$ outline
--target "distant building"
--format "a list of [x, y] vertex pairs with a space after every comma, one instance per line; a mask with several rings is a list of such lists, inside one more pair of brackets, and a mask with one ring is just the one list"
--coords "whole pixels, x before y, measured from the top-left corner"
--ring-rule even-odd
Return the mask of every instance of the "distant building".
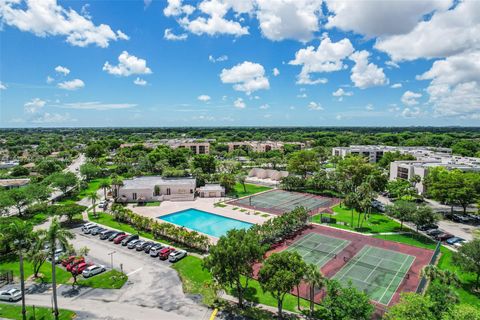
[[203, 198], [212, 198], [225, 197], [225, 188], [222, 186], [218, 184], [205, 184], [207, 185], [197, 188], [197, 192], [200, 197]]
[[0, 179], [0, 189], [10, 189], [17, 188], [28, 185], [30, 183], [30, 179], [26, 178], [27, 179]]
[[436, 155], [440, 155], [447, 156], [451, 155], [451, 149], [449, 148], [426, 147], [422, 146], [415, 147], [393, 146], [371, 145], [352, 145], [348, 147], [336, 147], [332, 149], [332, 156], [338, 156], [343, 158], [349, 155], [359, 155], [365, 157], [372, 163], [376, 163], [383, 157], [384, 153], [389, 152], [398, 152], [401, 154], [408, 154], [413, 156], [417, 159]]
[[0, 162], [0, 169], [8, 169], [19, 165], [20, 164], [19, 161], [9, 160], [11, 161], [4, 161]]
[[[146, 148], [154, 149], [161, 145], [166, 145], [172, 148], [187, 148], [191, 150], [195, 154], [210, 154], [210, 142], [215, 140], [208, 140], [186, 139], [163, 139], [156, 141], [148, 141], [142, 144]], [[138, 144], [134, 143], [125, 143], [120, 145], [120, 148], [131, 147]]]
[[280, 184], [282, 178], [286, 177], [290, 174], [286, 171], [282, 171], [271, 169], [256, 168], [252, 168], [249, 173], [247, 179], [246, 177], [246, 182], [270, 186], [276, 186]]
[[196, 180], [195, 178], [165, 178], [158, 176], [145, 176], [131, 179], [127, 179], [123, 181], [124, 185], [120, 189], [117, 196], [117, 199], [122, 202], [144, 202], [155, 201], [174, 200], [178, 201], [187, 200], [194, 200], [195, 196]]
[[242, 148], [246, 148], [255, 152], [266, 152], [270, 151], [275, 150], [283, 151], [286, 144], [297, 145], [301, 149], [305, 149], [305, 143], [297, 142], [291, 142], [269, 141], [244, 141], [242, 142], [231, 142], [227, 143], [228, 151], [231, 152], [237, 149]]

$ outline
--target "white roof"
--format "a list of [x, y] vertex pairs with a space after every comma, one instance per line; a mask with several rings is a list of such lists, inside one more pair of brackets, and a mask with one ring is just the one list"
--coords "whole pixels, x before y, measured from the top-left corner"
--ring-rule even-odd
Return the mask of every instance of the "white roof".
[[218, 184], [208, 184], [204, 186], [197, 188], [201, 191], [224, 191], [224, 187]]
[[132, 189], [153, 188], [157, 185], [161, 186], [180, 185], [195, 187], [196, 183], [195, 178], [165, 178], [158, 176], [146, 176], [144, 177], [137, 177], [132, 179], [128, 179], [123, 181], [124, 185], [121, 189]]

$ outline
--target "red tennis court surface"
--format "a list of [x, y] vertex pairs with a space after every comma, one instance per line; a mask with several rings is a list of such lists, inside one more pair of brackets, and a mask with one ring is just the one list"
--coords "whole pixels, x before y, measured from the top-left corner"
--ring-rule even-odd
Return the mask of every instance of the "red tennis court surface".
[[320, 213], [333, 213], [331, 208], [341, 202], [340, 199], [320, 196], [306, 193], [293, 192], [277, 189], [259, 193], [228, 202], [229, 204], [254, 210], [257, 210], [278, 215], [291, 211], [299, 206], [305, 207], [310, 213], [312, 215]]
[[[311, 224], [303, 231], [292, 239], [289, 239], [278, 244], [274, 248], [267, 252], [267, 256], [273, 253], [282, 251], [292, 246], [298, 241], [311, 233], [314, 233], [328, 237], [345, 240], [349, 242], [342, 250], [334, 255], [329, 261], [322, 265], [320, 269], [323, 275], [329, 278], [333, 277], [356, 255], [365, 247], [375, 247], [392, 251], [411, 256], [414, 258], [403, 279], [387, 304], [383, 304], [373, 301], [377, 308], [377, 313], [381, 313], [385, 310], [386, 306], [390, 306], [399, 301], [401, 292], [415, 292], [420, 282], [422, 268], [430, 262], [435, 251], [411, 246], [405, 244], [388, 241], [371, 237], [356, 233], [330, 227]], [[309, 298], [309, 290], [307, 284], [301, 284], [299, 292], [300, 296], [307, 299]], [[322, 299], [323, 291], [318, 291], [315, 295], [315, 300], [317, 303]], [[254, 268], [256, 276], [262, 264], [255, 264]], [[296, 289], [291, 293], [297, 295]]]

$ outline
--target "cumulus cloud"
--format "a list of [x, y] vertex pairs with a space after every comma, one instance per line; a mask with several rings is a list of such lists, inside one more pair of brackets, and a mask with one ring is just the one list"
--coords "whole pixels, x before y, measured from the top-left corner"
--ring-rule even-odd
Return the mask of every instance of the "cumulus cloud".
[[394, 83], [396, 84], [392, 84], [391, 87], [392, 88], [397, 89], [398, 88], [402, 88], [402, 84], [400, 83]]
[[195, 9], [193, 6], [189, 5], [184, 5], [182, 4], [183, 0], [168, 0], [168, 4], [163, 11], [165, 16], [169, 17], [173, 16], [174, 17], [179, 16], [183, 14], [187, 14], [188, 15], [192, 13]]
[[220, 75], [221, 81], [224, 83], [233, 83], [234, 90], [246, 92], [248, 95], [255, 91], [263, 89], [269, 89], [270, 85], [268, 80], [265, 76], [265, 70], [262, 65], [257, 63], [253, 63], [249, 61], [245, 61], [245, 62], [238, 64], [230, 69], [223, 69]]
[[384, 70], [373, 63], [369, 63], [368, 60], [370, 53], [365, 50], [354, 52], [349, 58], [356, 63], [352, 68], [351, 79], [355, 86], [361, 89], [388, 84], [388, 80], [386, 76], [383, 71]]
[[59, 105], [53, 105], [56, 107], [68, 109], [89, 110], [95, 110], [102, 111], [118, 109], [127, 109], [132, 108], [137, 106], [137, 104], [125, 103], [103, 103], [96, 101], [91, 102], [81, 102], [67, 103]]
[[58, 82], [58, 87], [61, 89], [73, 91], [84, 87], [85, 85], [85, 84], [82, 80], [78, 79], [73, 79], [75, 80], [66, 81], [59, 83]]
[[56, 67], [55, 68], [54, 70], [58, 73], [63, 74], [65, 76], [69, 74], [70, 72], [71, 71], [67, 68], [63, 66], [60, 66], [60, 65]]
[[421, 109], [417, 107], [413, 107], [413, 108], [408, 107], [404, 109], [403, 110], [401, 114], [401, 115], [406, 118], [418, 117], [418, 116], [422, 115], [422, 113]]
[[178, 35], [173, 33], [172, 30], [173, 29], [166, 28], [164, 32], [164, 39], [172, 41], [180, 41], [185, 40], [189, 37], [188, 36], [186, 33], [178, 34]]
[[222, 55], [218, 57], [214, 57], [213, 55], [209, 55], [208, 60], [209, 58], [209, 61], [213, 63], [226, 61], [228, 60], [228, 56], [226, 55]]
[[211, 97], [208, 95], [203, 94], [199, 96], [198, 95], [197, 99], [204, 102], [207, 102], [211, 100]]
[[6, 90], [7, 88], [8, 87], [4, 84], [2, 84], [4, 83], [0, 81], [0, 90]]
[[243, 109], [247, 106], [246, 105], [242, 98], [237, 98], [234, 102], [234, 107], [238, 108], [239, 109]]
[[418, 99], [422, 97], [422, 94], [413, 92], [408, 90], [409, 91], [404, 92], [404, 93], [401, 98], [402, 103], [407, 106], [412, 106], [417, 105], [419, 104]]
[[321, 106], [322, 105], [313, 101], [308, 104], [308, 108], [311, 110], [316, 110], [321, 111], [325, 109]]
[[141, 86], [145, 86], [149, 83], [147, 81], [141, 78], [137, 77], [133, 82], [135, 85]]
[[280, 75], [280, 73], [279, 69], [275, 67], [274, 69], [273, 67], [272, 73], [275, 77], [279, 75]]
[[137, 57], [133, 55], [130, 55], [127, 51], [123, 51], [118, 58], [119, 64], [115, 66], [110, 64], [107, 60], [103, 66], [103, 70], [113, 75], [120, 76], [129, 76], [135, 74], [150, 74], [152, 73], [151, 69], [147, 65], [146, 60]]
[[65, 36], [68, 43], [75, 46], [85, 47], [92, 44], [96, 45], [103, 48], [108, 47], [110, 41], [124, 40], [128, 40], [128, 36], [119, 30], [115, 32], [106, 24], [95, 25], [88, 14], [83, 15], [70, 8], [68, 10], [57, 4], [57, 0], [28, 1], [16, 0], [14, 1], [4, 1], [0, 2], [0, 16], [2, 23], [17, 28], [22, 31], [29, 32], [41, 37], [52, 36]]
[[28, 113], [36, 113], [46, 105], [46, 101], [43, 100], [39, 98], [35, 98], [29, 101], [24, 104], [24, 110]]
[[290, 65], [301, 65], [302, 69], [300, 73], [297, 77], [297, 84], [311, 84], [326, 83], [328, 79], [321, 78], [313, 80], [310, 75], [313, 73], [330, 72], [342, 70], [344, 67], [344, 59], [351, 55], [354, 50], [352, 45], [349, 39], [345, 38], [337, 42], [332, 42], [328, 36], [322, 40], [317, 49], [313, 46], [309, 46], [296, 52], [295, 59], [289, 62]]
[[338, 101], [343, 101], [343, 97], [348, 96], [352, 96], [353, 94], [353, 92], [346, 91], [342, 88], [340, 88], [338, 89], [332, 93], [333, 96], [338, 98]]

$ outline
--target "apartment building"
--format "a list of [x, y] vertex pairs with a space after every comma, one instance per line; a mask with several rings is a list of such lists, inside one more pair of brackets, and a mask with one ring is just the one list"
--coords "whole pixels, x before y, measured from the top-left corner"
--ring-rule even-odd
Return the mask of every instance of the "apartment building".
[[[210, 154], [210, 143], [214, 141], [210, 139], [205, 140], [189, 139], [161, 139], [163, 140], [152, 141], [148, 141], [142, 144], [146, 148], [154, 149], [161, 145], [166, 145], [172, 148], [187, 148], [191, 150], [195, 154]], [[125, 143], [120, 146], [122, 148], [131, 147], [137, 144], [133, 143]]]
[[286, 144], [297, 145], [301, 149], [305, 149], [305, 143], [297, 142], [291, 142], [269, 141], [243, 141], [241, 142], [231, 142], [227, 143], [229, 152], [241, 148], [246, 148], [255, 152], [266, 152], [270, 151], [275, 150], [283, 151]]

